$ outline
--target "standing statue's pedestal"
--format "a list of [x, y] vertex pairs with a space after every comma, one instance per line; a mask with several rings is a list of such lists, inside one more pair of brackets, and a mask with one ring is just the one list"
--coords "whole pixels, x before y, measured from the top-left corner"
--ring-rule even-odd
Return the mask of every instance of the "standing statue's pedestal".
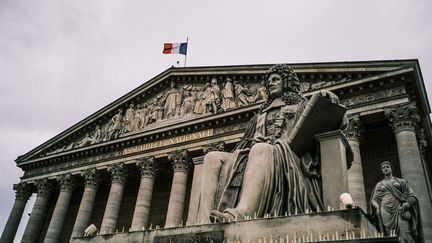
[[350, 149], [348, 141], [340, 130], [333, 131], [316, 135], [316, 139], [319, 141], [321, 171], [323, 203], [326, 210], [329, 207], [335, 209], [339, 209], [340, 205], [340, 194], [348, 192], [348, 165], [347, 161], [352, 161], [352, 153]]

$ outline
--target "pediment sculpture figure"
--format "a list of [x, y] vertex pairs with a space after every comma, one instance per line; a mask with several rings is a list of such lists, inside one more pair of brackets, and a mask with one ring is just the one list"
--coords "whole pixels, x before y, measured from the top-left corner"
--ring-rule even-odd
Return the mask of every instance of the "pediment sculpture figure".
[[178, 89], [173, 81], [171, 81], [170, 85], [170, 89], [164, 94], [160, 100], [164, 104], [163, 109], [163, 118], [166, 119], [174, 117], [179, 115], [182, 98], [182, 94], [180, 90]]
[[254, 95], [250, 89], [246, 86], [241, 83], [237, 80], [235, 81], [234, 82], [234, 86], [236, 98], [236, 102], [238, 107], [243, 107], [247, 106], [254, 101]]
[[133, 127], [134, 119], [135, 115], [134, 104], [130, 104], [128, 109], [126, 111], [124, 118], [124, 133], [130, 132], [133, 131]]
[[[305, 108], [308, 101], [299, 91], [299, 78], [288, 65], [279, 64], [271, 67], [266, 74], [266, 88], [269, 99], [262, 105], [258, 114], [254, 116], [247, 126], [243, 139], [239, 142], [232, 153], [215, 151], [207, 153], [204, 158], [202, 180], [197, 222], [210, 222], [210, 218], [219, 221], [225, 220], [242, 219], [248, 216], [253, 217], [262, 217], [266, 214], [276, 215], [310, 212], [323, 209], [319, 169], [320, 164], [313, 151], [302, 154], [297, 154], [292, 151], [288, 142], [288, 138], [296, 122]], [[324, 91], [319, 94], [334, 103], [338, 102], [337, 96], [328, 91]], [[244, 87], [237, 87], [239, 94], [244, 94], [243, 99], [249, 99], [248, 93], [244, 93]]]
[[105, 141], [118, 138], [119, 136], [123, 131], [123, 120], [122, 109], [118, 109], [118, 113], [113, 116], [106, 126], [104, 132], [104, 141]]
[[229, 78], [228, 77], [225, 85], [222, 91], [223, 100], [222, 103], [222, 109], [225, 111], [236, 108], [235, 98], [234, 91], [234, 87], [231, 79]]
[[190, 115], [192, 115], [194, 111], [195, 104], [195, 100], [191, 93], [187, 91], [185, 91], [184, 93], [185, 99], [184, 97], [183, 103], [181, 109], [181, 116]]
[[406, 180], [392, 176], [393, 166], [389, 161], [383, 161], [380, 166], [384, 179], [377, 183], [373, 190], [370, 203], [373, 215], [380, 231], [386, 236], [394, 234], [398, 235], [401, 242], [418, 242], [419, 218], [419, 208], [418, 200], [413, 191]]

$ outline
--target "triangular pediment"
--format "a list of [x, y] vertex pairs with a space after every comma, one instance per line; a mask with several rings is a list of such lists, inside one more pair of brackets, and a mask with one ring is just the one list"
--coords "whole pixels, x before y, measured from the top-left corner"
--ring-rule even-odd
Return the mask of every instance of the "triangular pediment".
[[[242, 66], [202, 67], [180, 68], [170, 68], [103, 108], [68, 129], [17, 159], [18, 164], [35, 159], [56, 155], [82, 148], [101, 145], [118, 139], [148, 131], [162, 126], [194, 119], [200, 117], [242, 108], [263, 102], [266, 98], [266, 92], [262, 82], [266, 71], [272, 65], [246, 65]], [[375, 79], [385, 78], [402, 73], [413, 71], [406, 68], [402, 62], [360, 62], [358, 63], [326, 63], [304, 64], [291, 64], [300, 79], [300, 88], [303, 93], [309, 93], [324, 89], [330, 89], [357, 82], [359, 83]]]

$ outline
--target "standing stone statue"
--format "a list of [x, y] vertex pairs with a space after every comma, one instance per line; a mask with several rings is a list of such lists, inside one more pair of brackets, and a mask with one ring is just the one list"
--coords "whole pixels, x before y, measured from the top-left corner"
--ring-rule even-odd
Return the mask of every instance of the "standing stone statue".
[[227, 81], [222, 92], [223, 99], [222, 104], [222, 109], [225, 111], [236, 108], [235, 98], [234, 93], [234, 87], [231, 79], [227, 77]]
[[141, 125], [142, 127], [143, 120], [141, 119], [143, 110], [141, 107], [142, 107], [139, 103], [136, 108], [133, 120], [132, 127], [132, 131], [134, 132], [140, 130]]
[[245, 86], [243, 86], [240, 82], [236, 80], [234, 83], [236, 99], [236, 104], [237, 102], [238, 107], [242, 107], [247, 106], [253, 101], [253, 95], [249, 89]]
[[175, 83], [171, 80], [170, 89], [162, 96], [163, 97], [159, 100], [164, 103], [163, 112], [163, 119], [166, 119], [174, 117], [179, 115], [182, 97], [180, 90], [176, 88]]
[[255, 101], [266, 101], [268, 98], [265, 82], [265, 80], [263, 80], [260, 87], [258, 88], [256, 96]]
[[191, 94], [190, 92], [185, 92], [185, 98], [182, 105], [181, 110], [181, 116], [190, 115], [192, 115], [194, 111], [195, 103], [194, 99]]
[[146, 103], [145, 102], [142, 106], [140, 114], [140, 118], [141, 122], [140, 127], [139, 129], [141, 130], [145, 128], [146, 125], [147, 127], [148, 121], [148, 117], [147, 117], [149, 113], [149, 109]]
[[[282, 215], [286, 212], [293, 213], [322, 210], [323, 207], [319, 182], [319, 163], [312, 154], [314, 151], [299, 154], [295, 154], [288, 143], [288, 138], [295, 124], [308, 101], [299, 91], [299, 79], [290, 66], [284, 65], [274, 65], [266, 72], [266, 88], [270, 99], [262, 105], [259, 112], [248, 124], [243, 138], [236, 147], [233, 153], [221, 152], [209, 152], [204, 158], [202, 180], [198, 213], [198, 222], [209, 222], [210, 216], [216, 220], [240, 219], [250, 216], [262, 217], [266, 214], [277, 215]], [[327, 91], [320, 94], [336, 104], [339, 99], [332, 93]]]
[[133, 130], [133, 125], [135, 114], [134, 105], [132, 104], [130, 104], [128, 109], [126, 111], [124, 118], [124, 131], [125, 133], [130, 132]]
[[204, 101], [204, 90], [199, 89], [201, 88], [196, 87], [195, 98], [195, 102], [194, 113], [197, 114], [201, 114], [203, 113], [205, 108]]
[[92, 144], [96, 143], [100, 143], [98, 142], [102, 141], [103, 137], [102, 131], [99, 125], [96, 125], [94, 134], [93, 135], [93, 139]]
[[118, 109], [118, 113], [112, 117], [112, 118], [108, 123], [105, 129], [105, 136], [104, 141], [118, 138], [118, 136], [122, 133], [123, 129], [123, 120], [122, 109]]
[[392, 233], [397, 234], [402, 242], [417, 242], [419, 226], [419, 215], [418, 200], [414, 194], [413, 190], [409, 186], [406, 180], [394, 177], [392, 174], [393, 167], [389, 161], [385, 161], [381, 163], [381, 170], [384, 176], [383, 180], [377, 183], [373, 190], [371, 198], [371, 209], [373, 210], [373, 214], [377, 220], [378, 227], [387, 237]]

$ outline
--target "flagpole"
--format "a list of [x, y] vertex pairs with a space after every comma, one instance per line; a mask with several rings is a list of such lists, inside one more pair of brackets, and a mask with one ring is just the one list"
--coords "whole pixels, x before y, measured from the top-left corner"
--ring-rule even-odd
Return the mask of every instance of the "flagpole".
[[[187, 55], [187, 49], [186, 51], [184, 65], [184, 67], [186, 67]], [[188, 49], [188, 36], [187, 38], [187, 42], [186, 43], [187, 45], [186, 45]]]

